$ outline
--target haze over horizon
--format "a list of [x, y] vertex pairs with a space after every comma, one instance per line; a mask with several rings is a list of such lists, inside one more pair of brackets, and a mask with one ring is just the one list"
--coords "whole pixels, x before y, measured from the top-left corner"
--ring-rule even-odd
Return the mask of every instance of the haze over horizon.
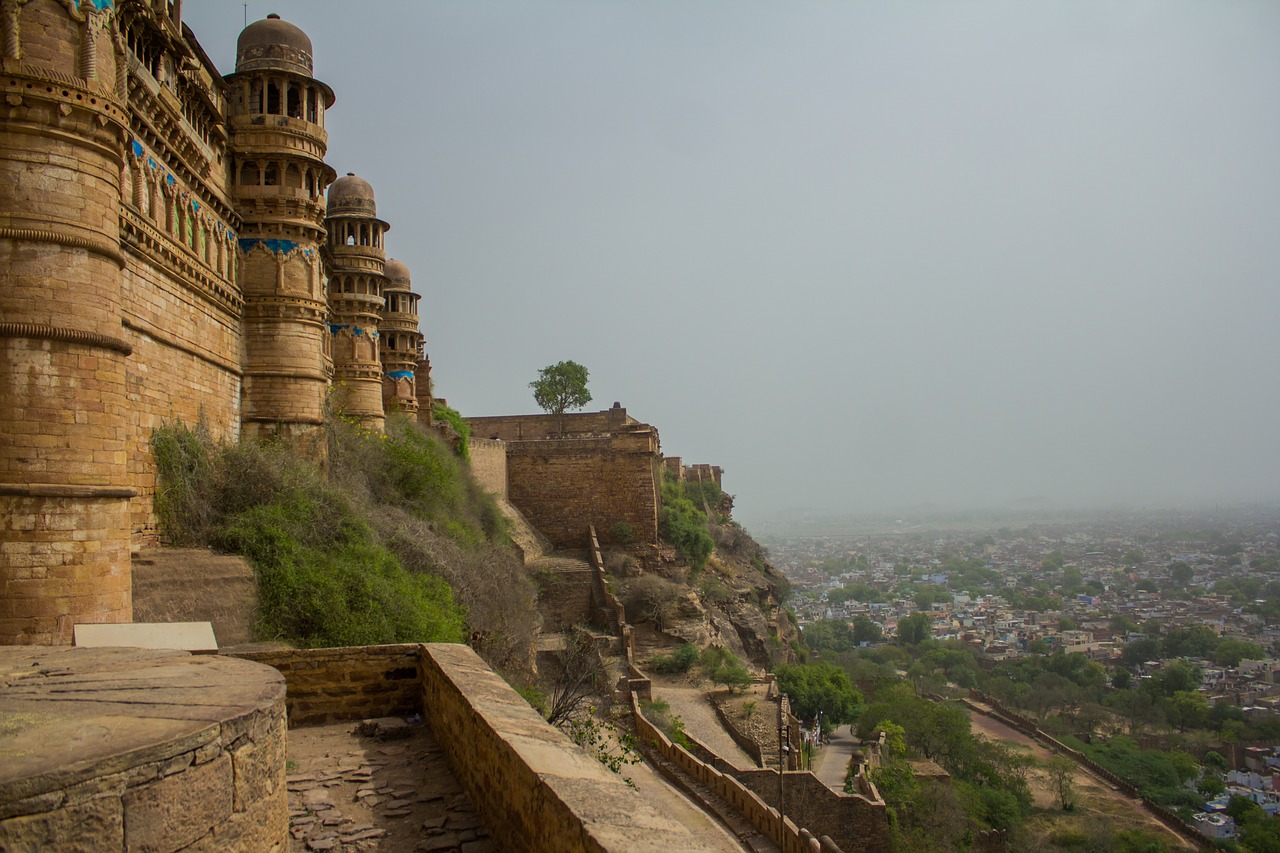
[[[467, 416], [536, 411], [528, 385], [541, 366], [571, 358], [591, 369], [592, 411], [619, 401], [637, 418], [659, 427], [665, 453], [721, 466], [745, 524], [794, 506], [867, 511], [901, 506], [1000, 507], [1039, 496], [1062, 507], [1280, 502], [1280, 286], [1280, 3], [1159, 0], [773, 3], [706, 0], [696, 3], [444, 0], [353, 5], [323, 0], [248, 3], [249, 22], [275, 11], [313, 39], [317, 78], [335, 88], [328, 160], [340, 174], [353, 171], [374, 185], [380, 217], [392, 223], [387, 250], [411, 269], [438, 393]], [[185, 19], [223, 74], [232, 72], [243, 3], [186, 3]]]

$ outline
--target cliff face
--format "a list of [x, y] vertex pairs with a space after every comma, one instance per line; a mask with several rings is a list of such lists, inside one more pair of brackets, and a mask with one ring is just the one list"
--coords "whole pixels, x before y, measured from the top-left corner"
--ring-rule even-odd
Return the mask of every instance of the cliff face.
[[703, 569], [697, 572], [671, 559], [645, 559], [643, 569], [636, 560], [616, 552], [608, 560], [611, 572], [619, 577], [620, 591], [633, 624], [653, 628], [662, 644], [690, 643], [700, 648], [713, 646], [726, 648], [753, 666], [766, 670], [781, 662], [794, 662], [798, 631], [784, 604], [789, 583], [767, 560], [763, 549], [735, 522], [708, 523], [716, 547]]

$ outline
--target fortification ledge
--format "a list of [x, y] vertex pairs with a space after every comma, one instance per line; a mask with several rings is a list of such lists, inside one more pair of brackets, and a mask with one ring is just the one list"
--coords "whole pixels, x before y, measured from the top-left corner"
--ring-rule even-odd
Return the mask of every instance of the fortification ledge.
[[0, 849], [115, 850], [175, 850], [198, 844], [203, 850], [286, 851], [288, 822], [285, 777], [285, 683], [273, 669], [247, 661], [169, 651], [76, 648], [0, 647]]

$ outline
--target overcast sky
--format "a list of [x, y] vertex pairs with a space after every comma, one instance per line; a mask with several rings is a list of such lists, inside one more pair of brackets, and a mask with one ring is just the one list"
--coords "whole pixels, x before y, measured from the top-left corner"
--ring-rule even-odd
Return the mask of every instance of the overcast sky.
[[[372, 182], [380, 216], [392, 223], [387, 250], [411, 268], [438, 393], [467, 416], [536, 411], [528, 385], [543, 365], [570, 358], [590, 368], [594, 410], [618, 402], [660, 430], [664, 453], [721, 465], [747, 524], [785, 508], [879, 509], [918, 504], [984, 508], [1042, 496], [1068, 507], [1280, 500], [1280, 3], [1270, 0], [828, 2], [723, 0], [366, 2], [249, 2], [250, 22], [276, 11], [312, 37], [317, 75], [338, 93], [328, 120], [330, 164]], [[222, 72], [232, 72], [242, 3], [187, 0], [185, 18]]]

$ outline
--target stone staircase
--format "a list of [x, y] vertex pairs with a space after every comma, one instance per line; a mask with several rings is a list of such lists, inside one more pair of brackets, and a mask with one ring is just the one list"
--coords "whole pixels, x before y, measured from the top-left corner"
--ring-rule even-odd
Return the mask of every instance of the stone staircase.
[[526, 562], [526, 567], [533, 577], [539, 589], [538, 606], [543, 619], [543, 633], [559, 633], [577, 624], [589, 622], [592, 611], [591, 586], [593, 568], [586, 560], [569, 552], [559, 552], [552, 555], [540, 556]]
[[162, 548], [136, 553], [132, 560], [133, 622], [211, 622], [220, 648], [253, 642], [252, 630], [258, 604], [257, 584], [253, 568], [241, 557], [215, 554], [205, 549], [174, 549]]

